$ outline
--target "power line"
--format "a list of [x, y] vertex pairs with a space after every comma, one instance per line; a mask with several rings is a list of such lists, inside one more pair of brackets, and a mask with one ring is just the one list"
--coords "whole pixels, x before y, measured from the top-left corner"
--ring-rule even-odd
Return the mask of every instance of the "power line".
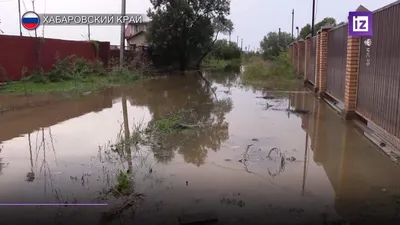
[[[48, 0], [45, 0], [44, 3], [44, 15], [46, 15], [47, 1]], [[43, 23], [42, 28], [42, 35], [44, 39], [45, 34], [44, 36], [45, 26]]]
[[26, 13], [28, 11], [25, 3], [25, 0], [22, 0], [25, 11]]
[[[25, 3], [25, 0], [22, 0], [22, 2], [26, 13], [28, 11]], [[29, 31], [28, 30], [28, 34], [31, 38], [32, 37]], [[21, 18], [20, 17], [20, 19], [21, 19]]]

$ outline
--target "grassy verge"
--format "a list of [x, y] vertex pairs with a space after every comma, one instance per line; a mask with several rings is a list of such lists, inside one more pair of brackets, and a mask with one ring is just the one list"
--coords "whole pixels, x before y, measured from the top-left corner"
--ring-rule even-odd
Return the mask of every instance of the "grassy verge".
[[241, 65], [241, 59], [224, 60], [216, 59], [208, 59], [204, 61], [202, 65], [203, 68], [221, 70], [239, 70]]
[[25, 94], [55, 93], [66, 92], [70, 94], [79, 94], [90, 91], [94, 91], [109, 87], [123, 85], [135, 82], [139, 80], [143, 77], [141, 72], [133, 69], [116, 67], [108, 71], [101, 66], [101, 64], [88, 62], [82, 59], [77, 59], [67, 58], [62, 60], [58, 60], [51, 71], [47, 73], [40, 72], [24, 78], [20, 81], [14, 82], [9, 82], [4, 85], [0, 86], [0, 93]]
[[298, 77], [296, 77], [293, 69], [291, 65], [289, 55], [286, 53], [281, 53], [275, 60], [271, 61], [265, 61], [261, 58], [252, 58], [252, 60], [246, 64], [245, 69], [242, 75], [242, 81], [245, 83], [258, 84], [264, 86], [270, 85], [272, 89], [277, 83], [279, 87], [284, 86], [290, 86], [298, 84], [300, 80]]

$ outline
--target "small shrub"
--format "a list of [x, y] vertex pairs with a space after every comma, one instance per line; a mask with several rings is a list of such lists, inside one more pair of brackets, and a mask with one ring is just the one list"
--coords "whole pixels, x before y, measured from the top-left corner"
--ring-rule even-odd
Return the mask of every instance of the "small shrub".
[[139, 71], [135, 70], [132, 70], [126, 67], [113, 67], [109, 73], [109, 80], [112, 81], [122, 81], [120, 80], [130, 81], [130, 82], [139, 80], [142, 76], [142, 75]]
[[114, 196], [127, 195], [129, 195], [131, 192], [133, 185], [133, 184], [130, 178], [128, 177], [131, 175], [126, 172], [120, 171], [117, 176], [117, 183], [113, 189], [112, 190]]

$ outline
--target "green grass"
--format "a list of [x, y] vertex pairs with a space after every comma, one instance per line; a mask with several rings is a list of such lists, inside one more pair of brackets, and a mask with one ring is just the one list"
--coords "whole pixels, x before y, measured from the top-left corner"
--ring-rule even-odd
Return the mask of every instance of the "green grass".
[[188, 125], [192, 124], [196, 122], [194, 118], [195, 115], [192, 111], [188, 110], [181, 110], [172, 113], [168, 113], [161, 117], [153, 121], [153, 122], [148, 128], [147, 132], [155, 132], [168, 134], [172, 133], [176, 133], [183, 132], [189, 134], [190, 134], [192, 129], [186, 129], [185, 125]]
[[241, 61], [240, 59], [225, 60], [215, 59], [207, 59], [203, 62], [202, 67], [204, 68], [222, 70], [235, 70], [240, 69]]
[[46, 72], [39, 70], [27, 76], [25, 67], [21, 72], [22, 81], [14, 82], [8, 82], [6, 85], [0, 86], [0, 93], [33, 94], [60, 92], [67, 92], [70, 94], [82, 93], [84, 92], [97, 90], [108, 87], [128, 84], [137, 81], [143, 77], [141, 71], [126, 67], [114, 67], [109, 70], [107, 70], [99, 60], [94, 62], [72, 55], [61, 59], [57, 55], [57, 60], [50, 71]]
[[288, 53], [281, 53], [275, 60], [271, 61], [266, 61], [259, 57], [252, 57], [251, 60], [246, 63], [244, 71], [241, 75], [242, 82], [245, 84], [249, 84], [255, 86], [277, 90], [286, 90], [291, 89], [298, 86], [301, 81], [298, 77], [295, 76], [295, 73], [291, 65], [290, 59]]
[[269, 61], [265, 61], [261, 58], [253, 58], [251, 62], [246, 65], [245, 70], [242, 77], [244, 80], [253, 81], [284, 81], [297, 79], [291, 64], [289, 57], [287, 53], [281, 53], [275, 60]]
[[55, 93], [61, 93], [66, 92], [70, 94], [80, 94], [89, 91], [94, 91], [109, 87], [124, 85], [135, 82], [142, 79], [142, 75], [138, 72], [130, 72], [123, 68], [113, 69], [109, 74], [102, 76], [94, 75], [82, 78], [83, 77], [77, 77], [67, 80], [52, 82], [45, 78], [39, 81], [33, 79], [15, 82], [10, 82], [3, 86], [0, 86], [0, 93], [21, 94], [32, 94]]

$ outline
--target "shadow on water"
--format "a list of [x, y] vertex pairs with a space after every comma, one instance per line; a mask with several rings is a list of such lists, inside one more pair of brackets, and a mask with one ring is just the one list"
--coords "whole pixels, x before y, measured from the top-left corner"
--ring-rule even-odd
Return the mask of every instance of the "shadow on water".
[[[398, 220], [400, 185], [400, 168], [394, 164], [372, 144], [349, 122], [342, 121], [330, 108], [300, 87], [280, 92], [257, 86], [240, 84], [239, 74], [207, 72], [203, 75], [209, 83], [197, 75], [176, 76], [145, 81], [129, 87], [110, 89], [98, 94], [91, 94], [83, 97], [5, 112], [0, 115], [0, 124], [8, 129], [0, 129], [0, 200], [6, 203], [57, 203], [64, 204], [87, 203], [107, 203], [107, 206], [93, 206], [84, 208], [76, 206], [42, 207], [3, 207], [0, 213], [2, 221], [6, 222], [37, 221], [41, 224], [97, 223], [107, 214], [109, 224], [131, 223], [138, 224], [178, 224], [183, 221], [193, 220], [218, 219], [218, 224], [263, 224], [267, 221], [272, 224], [325, 224], [329, 222], [346, 220], [354, 224], [369, 224], [386, 219], [388, 225]], [[147, 132], [149, 128], [168, 115], [188, 111], [188, 123], [197, 125], [193, 128], [179, 132]]]

